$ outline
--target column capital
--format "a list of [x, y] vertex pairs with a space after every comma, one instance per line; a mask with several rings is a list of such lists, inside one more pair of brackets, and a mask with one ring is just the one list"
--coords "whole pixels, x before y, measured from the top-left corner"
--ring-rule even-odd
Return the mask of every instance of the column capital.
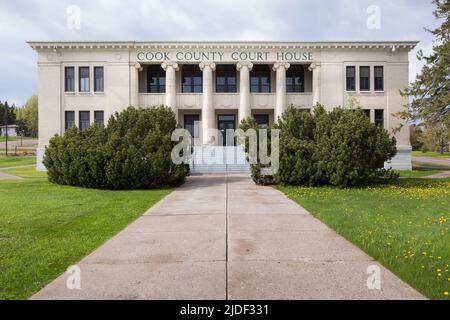
[[167, 70], [168, 67], [172, 67], [175, 71], [178, 71], [179, 70], [179, 66], [178, 63], [174, 62], [165, 62], [161, 64], [161, 67], [165, 70]]
[[308, 68], [309, 71], [314, 71], [312, 70], [316, 69], [320, 68], [320, 63], [311, 63], [309, 67]]
[[283, 68], [285, 71], [290, 68], [290, 64], [285, 62], [278, 62], [276, 63], [275, 63], [273, 67], [273, 71], [277, 71], [278, 69]]
[[238, 71], [240, 71], [243, 67], [247, 67], [249, 70], [250, 71], [251, 71], [253, 67], [253, 63], [252, 63], [248, 61], [240, 61], [242, 62], [238, 62], [236, 66]]
[[202, 61], [199, 65], [200, 69], [203, 71], [205, 67], [210, 67], [212, 71], [215, 71], [216, 68], [216, 64], [213, 62], [206, 61]]
[[130, 67], [134, 67], [136, 70], [141, 71], [143, 70], [143, 68], [141, 64], [137, 62], [135, 63], [130, 63]]

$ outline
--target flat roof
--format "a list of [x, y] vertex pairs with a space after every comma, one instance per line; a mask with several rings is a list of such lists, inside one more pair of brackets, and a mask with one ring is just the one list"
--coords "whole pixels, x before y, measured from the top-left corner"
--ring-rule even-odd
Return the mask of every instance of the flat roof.
[[289, 41], [26, 41], [34, 50], [57, 49], [103, 49], [107, 48], [116, 49], [192, 49], [212, 49], [216, 48], [227, 49], [329, 49], [381, 49], [386, 48], [413, 49], [420, 41], [341, 41], [311, 42]]

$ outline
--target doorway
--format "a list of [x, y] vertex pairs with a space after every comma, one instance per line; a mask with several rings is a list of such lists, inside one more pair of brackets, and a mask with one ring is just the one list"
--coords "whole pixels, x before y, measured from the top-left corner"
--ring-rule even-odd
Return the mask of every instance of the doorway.
[[227, 145], [227, 138], [226, 134], [227, 130], [231, 130], [235, 131], [236, 127], [236, 119], [235, 115], [218, 115], [218, 130], [221, 132], [222, 136], [222, 142], [223, 146], [234, 146], [235, 144], [235, 140], [233, 135], [233, 141], [230, 141]]

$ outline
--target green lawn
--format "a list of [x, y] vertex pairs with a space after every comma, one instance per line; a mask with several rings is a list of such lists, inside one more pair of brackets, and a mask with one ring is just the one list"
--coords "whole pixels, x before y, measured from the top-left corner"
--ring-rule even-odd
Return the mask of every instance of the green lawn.
[[105, 191], [55, 185], [48, 182], [43, 173], [36, 173], [32, 167], [22, 169], [10, 169], [5, 172], [21, 176], [28, 179], [13, 181], [0, 181], [0, 299], [24, 299], [29, 297], [65, 271], [67, 267], [77, 262], [121, 230], [155, 203], [168, 194], [171, 190], [113, 191]]
[[427, 152], [425, 153], [421, 151], [413, 151], [412, 154], [412, 156], [425, 157], [444, 158], [450, 158], [450, 152], [444, 152], [444, 154], [442, 154], [439, 152]]
[[400, 177], [407, 178], [418, 178], [425, 177], [437, 174], [443, 171], [441, 170], [414, 170], [410, 171], [398, 171], [398, 172], [400, 175]]
[[450, 179], [436, 180], [412, 179], [402, 179], [391, 184], [349, 189], [342, 189], [330, 187], [311, 188], [307, 187], [280, 187], [288, 196], [303, 206], [315, 216], [366, 252], [426, 296], [433, 299], [450, 299], [444, 293], [450, 291]]
[[[19, 141], [21, 140], [20, 136], [18, 137], [14, 137], [8, 136], [8, 141]], [[23, 137], [23, 140], [37, 140], [37, 138], [29, 137]], [[6, 137], [4, 136], [0, 136], [0, 142], [2, 142], [6, 141]]]
[[36, 165], [36, 158], [35, 156], [27, 157], [20, 157], [10, 156], [6, 157], [4, 156], [0, 156], [0, 168], [3, 168], [17, 166]]

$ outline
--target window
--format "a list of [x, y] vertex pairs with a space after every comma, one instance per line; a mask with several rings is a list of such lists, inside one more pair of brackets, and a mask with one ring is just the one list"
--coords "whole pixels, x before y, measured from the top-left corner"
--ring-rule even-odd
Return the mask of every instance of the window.
[[202, 93], [202, 71], [200, 70], [198, 65], [184, 65], [182, 68], [182, 92], [185, 93]]
[[384, 110], [382, 109], [378, 109], [376, 110], [375, 111], [375, 124], [377, 125], [384, 126]]
[[384, 91], [384, 70], [383, 66], [375, 66], [374, 69], [374, 81], [375, 91]]
[[79, 111], [79, 129], [82, 131], [86, 130], [90, 125], [90, 112], [88, 111]]
[[74, 126], [75, 124], [75, 112], [73, 111], [65, 111], [65, 130], [67, 130]]
[[299, 92], [304, 92], [304, 69], [302, 65], [293, 65], [287, 70], [286, 75], [286, 90], [288, 93]]
[[216, 92], [221, 93], [233, 93], [237, 92], [237, 82], [236, 69], [234, 65], [218, 65], [216, 71]]
[[198, 126], [199, 120], [199, 115], [185, 115], [184, 118], [184, 126], [185, 130], [189, 131], [190, 134], [192, 138], [198, 138], [199, 136], [199, 130]]
[[263, 128], [268, 128], [269, 124], [269, 115], [265, 114], [260, 114], [256, 115], [255, 113], [254, 118], [257, 124]]
[[74, 86], [75, 76], [75, 68], [73, 67], [65, 67], [65, 92], [74, 92], [75, 90]]
[[361, 66], [360, 69], [360, 91], [370, 91], [370, 67], [366, 66]]
[[346, 67], [346, 90], [349, 91], [355, 91], [356, 89], [356, 68], [353, 66], [350, 66]]
[[148, 93], [165, 93], [166, 89], [166, 74], [164, 69], [159, 65], [149, 65], [148, 69], [147, 70], [147, 80], [148, 85], [147, 90]]
[[250, 73], [250, 91], [256, 93], [267, 93], [271, 91], [270, 88], [270, 82], [271, 74], [270, 69], [268, 65], [255, 65]]
[[89, 92], [90, 90], [90, 68], [88, 67], [80, 67], [79, 70], [79, 91], [82, 92]]
[[364, 109], [363, 111], [366, 116], [370, 119], [371, 114], [371, 110], [369, 109]]
[[102, 67], [94, 67], [94, 92], [104, 92], [104, 68]]
[[97, 126], [103, 126], [104, 124], [104, 111], [94, 111], [94, 120]]

